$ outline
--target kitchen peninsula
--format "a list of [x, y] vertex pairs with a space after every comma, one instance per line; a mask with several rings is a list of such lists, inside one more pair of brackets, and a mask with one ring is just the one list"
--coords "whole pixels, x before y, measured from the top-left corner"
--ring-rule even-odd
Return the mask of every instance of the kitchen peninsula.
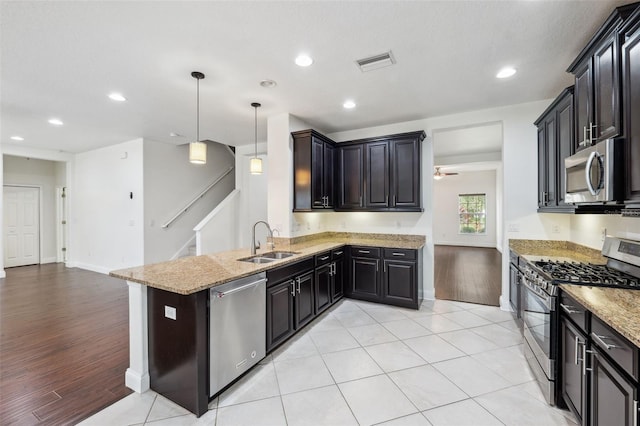
[[[114, 271], [109, 275], [126, 280], [129, 286], [130, 364], [125, 377], [125, 384], [139, 393], [152, 388], [198, 415], [205, 413], [211, 395], [209, 384], [210, 333], [213, 325], [209, 323], [209, 300], [212, 289], [243, 278], [266, 274], [266, 352], [273, 350], [343, 296], [417, 309], [423, 296], [422, 283], [423, 248], [427, 238], [418, 235], [367, 234], [328, 232], [296, 238], [275, 238], [274, 252], [292, 254], [282, 259], [271, 259], [266, 263], [253, 263], [249, 248], [193, 257]], [[255, 326], [265, 328], [263, 322]]]

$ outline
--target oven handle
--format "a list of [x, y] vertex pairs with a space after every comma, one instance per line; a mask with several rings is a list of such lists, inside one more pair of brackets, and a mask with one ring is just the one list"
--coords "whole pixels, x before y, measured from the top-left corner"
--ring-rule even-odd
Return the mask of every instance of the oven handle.
[[536, 289], [537, 287], [532, 286], [527, 279], [524, 279], [523, 282], [526, 288], [529, 289], [532, 294], [539, 300], [541, 300], [545, 307], [546, 307], [551, 311], [555, 311], [556, 309], [554, 301], [555, 301], [555, 297], [550, 295], [544, 296], [537, 293]]

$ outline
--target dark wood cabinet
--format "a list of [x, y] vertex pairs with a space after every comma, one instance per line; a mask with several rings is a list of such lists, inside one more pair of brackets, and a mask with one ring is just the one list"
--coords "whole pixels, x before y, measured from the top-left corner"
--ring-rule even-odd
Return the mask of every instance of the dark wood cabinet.
[[316, 268], [315, 273], [315, 295], [316, 313], [319, 313], [329, 307], [332, 301], [332, 279], [333, 263], [327, 263]]
[[601, 140], [622, 135], [621, 68], [621, 27], [624, 22], [636, 8], [636, 3], [617, 7], [572, 63], [567, 70], [575, 76], [575, 141], [574, 150], [579, 151]]
[[267, 301], [267, 306], [266, 310], [267, 314], [267, 334], [266, 351], [268, 352], [292, 335], [295, 331], [294, 320], [294, 305], [295, 283], [293, 280], [288, 280], [277, 285], [267, 288], [266, 293]]
[[301, 327], [312, 320], [315, 315], [315, 300], [314, 277], [313, 271], [295, 278], [296, 289], [295, 302], [295, 314], [294, 316], [296, 329]]
[[538, 210], [554, 212], [574, 212], [574, 207], [565, 203], [565, 170], [564, 159], [574, 153], [573, 121], [574, 117], [574, 86], [564, 90], [534, 123], [538, 128]]
[[389, 161], [390, 157], [388, 140], [364, 144], [365, 150], [365, 206], [367, 209], [388, 208], [390, 199], [389, 198], [390, 191], [389, 182], [390, 178], [389, 167]]
[[400, 137], [391, 141], [390, 149], [391, 159], [390, 203], [389, 207], [395, 209], [412, 210], [421, 211], [421, 143], [424, 138], [424, 133], [419, 132], [408, 137]]
[[586, 335], [571, 323], [566, 317], [562, 317], [560, 324], [561, 354], [560, 365], [562, 385], [562, 396], [566, 404], [574, 414], [580, 425], [588, 425], [587, 394], [588, 396], [586, 371], [583, 361], [584, 352], [587, 341]]
[[392, 259], [384, 259], [383, 269], [382, 290], [382, 301], [385, 303], [417, 309], [419, 303], [417, 299], [417, 263], [414, 261], [404, 261]]
[[620, 373], [597, 346], [592, 346], [590, 374], [591, 378], [590, 418], [589, 425], [596, 426], [608, 426], [612, 425], [637, 426], [638, 422], [637, 385], [630, 381]]
[[363, 144], [343, 146], [338, 145], [338, 177], [337, 182], [338, 197], [337, 208], [345, 210], [360, 210], [364, 208], [363, 194], [364, 190], [364, 150], [365, 148]]
[[629, 19], [629, 23], [624, 32], [624, 43], [622, 47], [622, 91], [625, 133], [625, 158], [626, 180], [626, 203], [629, 207], [640, 208], [640, 120], [637, 119], [640, 115], [640, 8]]
[[343, 297], [344, 293], [345, 273], [345, 263], [343, 258], [338, 258], [333, 263], [332, 290], [332, 302], [336, 302], [338, 300]]
[[365, 300], [374, 301], [379, 301], [380, 297], [379, 288], [380, 290], [380, 276], [379, 271], [381, 262], [379, 258], [351, 257], [351, 290], [348, 294], [352, 297]]
[[334, 142], [323, 135], [313, 130], [305, 130], [292, 133], [293, 138], [294, 176], [294, 211], [309, 211], [319, 209], [333, 209], [335, 200], [335, 183], [335, 153]]

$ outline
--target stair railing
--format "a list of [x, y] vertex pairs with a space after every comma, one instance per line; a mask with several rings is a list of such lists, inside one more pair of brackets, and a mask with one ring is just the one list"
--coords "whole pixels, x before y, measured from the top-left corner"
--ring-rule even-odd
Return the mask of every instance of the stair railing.
[[162, 225], [162, 228], [167, 228], [174, 222], [191, 208], [195, 203], [206, 195], [209, 190], [210, 190], [225, 177], [234, 169], [234, 166], [231, 166], [221, 175], [217, 178], [190, 202], [182, 209], [168, 221]]

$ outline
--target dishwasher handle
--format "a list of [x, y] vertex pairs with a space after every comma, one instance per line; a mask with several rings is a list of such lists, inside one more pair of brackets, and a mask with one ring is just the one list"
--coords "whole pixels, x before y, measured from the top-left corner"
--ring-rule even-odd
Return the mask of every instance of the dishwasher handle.
[[218, 298], [222, 298], [241, 291], [245, 290], [249, 288], [254, 287], [265, 281], [264, 279], [260, 279], [260, 280], [255, 281], [232, 289], [228, 291], [223, 292], [217, 291], [212, 291], [212, 296], [214, 296]]

